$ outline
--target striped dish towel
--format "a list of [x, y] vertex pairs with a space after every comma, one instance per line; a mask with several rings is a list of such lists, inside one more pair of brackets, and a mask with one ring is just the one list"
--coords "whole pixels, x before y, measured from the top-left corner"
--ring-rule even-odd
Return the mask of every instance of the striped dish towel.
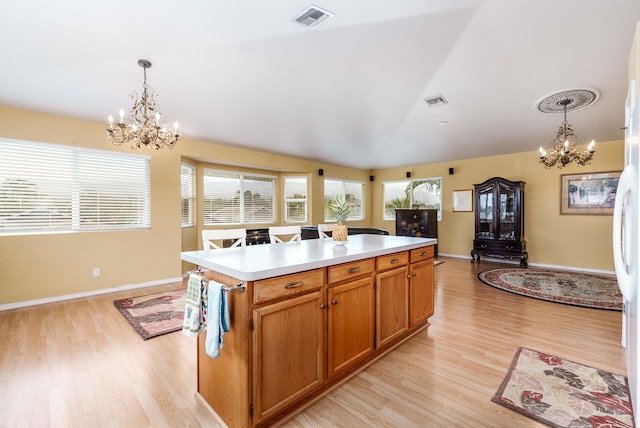
[[206, 329], [207, 309], [208, 304], [207, 289], [202, 280], [202, 276], [195, 274], [190, 274], [187, 288], [187, 292], [185, 300], [185, 307], [182, 333], [189, 336], [194, 337]]

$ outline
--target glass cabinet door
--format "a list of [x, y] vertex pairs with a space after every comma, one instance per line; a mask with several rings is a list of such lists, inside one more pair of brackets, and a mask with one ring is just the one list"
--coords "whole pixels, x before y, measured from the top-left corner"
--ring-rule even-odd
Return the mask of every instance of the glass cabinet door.
[[494, 220], [493, 216], [494, 208], [494, 191], [492, 186], [481, 190], [478, 195], [478, 209], [477, 213], [478, 217], [478, 226], [477, 237], [487, 239], [495, 239]]
[[498, 187], [499, 209], [498, 232], [498, 239], [509, 239], [511, 240], [516, 239], [516, 204], [516, 190], [514, 187], [499, 185]]

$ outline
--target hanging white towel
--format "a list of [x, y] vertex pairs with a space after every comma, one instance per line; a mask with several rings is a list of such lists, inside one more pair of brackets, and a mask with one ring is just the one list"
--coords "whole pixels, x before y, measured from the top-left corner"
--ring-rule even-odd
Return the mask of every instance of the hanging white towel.
[[182, 330], [183, 334], [194, 337], [206, 329], [207, 317], [207, 308], [208, 302], [207, 293], [207, 289], [202, 280], [202, 276], [195, 274], [190, 274], [185, 301], [185, 307], [183, 325]]
[[230, 332], [230, 318], [227, 298], [227, 294], [224, 290], [224, 285], [213, 281], [209, 281], [208, 297], [209, 309], [209, 314], [207, 326], [207, 334], [205, 344], [205, 350], [208, 356], [215, 358], [219, 357], [220, 351], [224, 345], [223, 337], [225, 332]]

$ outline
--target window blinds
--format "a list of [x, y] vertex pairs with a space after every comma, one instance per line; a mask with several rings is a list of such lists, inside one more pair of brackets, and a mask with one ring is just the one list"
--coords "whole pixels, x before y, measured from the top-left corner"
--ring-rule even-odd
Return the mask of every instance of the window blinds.
[[0, 139], [0, 233], [27, 233], [57, 231], [132, 229], [150, 228], [150, 168], [148, 156], [123, 154], [65, 146], [7, 139]]
[[195, 169], [192, 165], [182, 164], [181, 167], [181, 221], [182, 227], [191, 227], [195, 226]]
[[204, 225], [255, 223], [273, 223], [275, 219], [275, 177], [215, 170], [204, 169]]

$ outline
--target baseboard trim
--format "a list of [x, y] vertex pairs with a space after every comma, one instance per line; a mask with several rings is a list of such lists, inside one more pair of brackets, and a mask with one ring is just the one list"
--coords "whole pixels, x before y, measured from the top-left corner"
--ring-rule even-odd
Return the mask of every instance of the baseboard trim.
[[[615, 271], [601, 270], [595, 269], [591, 269], [580, 267], [576, 267], [556, 265], [547, 264], [535, 263], [528, 262], [528, 266], [535, 267], [569, 271], [599, 274], [606, 275], [615, 275]], [[482, 260], [502, 263], [507, 264], [519, 265], [519, 261], [498, 259], [494, 259], [486, 256], [482, 256]], [[470, 256], [457, 255], [453, 254], [447, 254], [439, 252], [438, 256], [464, 259], [471, 260]]]
[[8, 310], [62, 301], [111, 293], [135, 289], [148, 287], [182, 281], [182, 277], [174, 277], [165, 279], [145, 282], [136, 284], [132, 284], [111, 288], [90, 291], [65, 295], [49, 297], [45, 298], [18, 302], [6, 304], [0, 304], [0, 312]]

